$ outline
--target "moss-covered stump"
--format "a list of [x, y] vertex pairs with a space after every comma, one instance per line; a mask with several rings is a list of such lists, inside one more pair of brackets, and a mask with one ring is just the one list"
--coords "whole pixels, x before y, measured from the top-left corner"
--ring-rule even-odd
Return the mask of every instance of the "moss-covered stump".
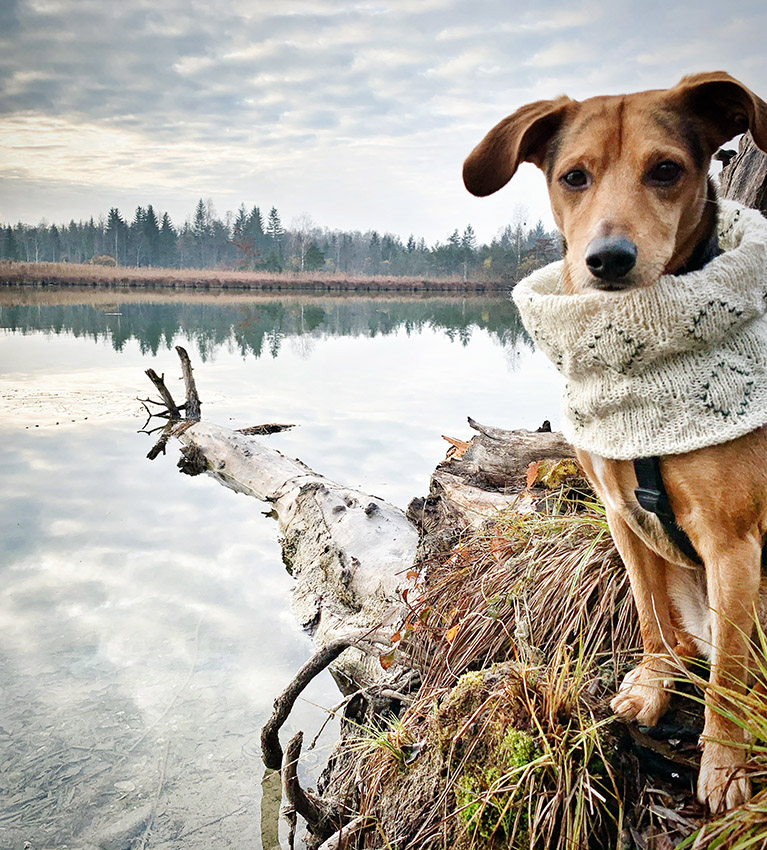
[[463, 675], [453, 688], [421, 700], [390, 730], [387, 745], [370, 757], [369, 776], [375, 779], [362, 795], [362, 808], [376, 825], [361, 842], [360, 847], [433, 848], [558, 848], [614, 846], [622, 828], [617, 775], [611, 761], [623, 750], [615, 744], [615, 730], [606, 717], [598, 715], [598, 700], [592, 693], [593, 681], [580, 670], [576, 659], [563, 658], [546, 668], [509, 662]]

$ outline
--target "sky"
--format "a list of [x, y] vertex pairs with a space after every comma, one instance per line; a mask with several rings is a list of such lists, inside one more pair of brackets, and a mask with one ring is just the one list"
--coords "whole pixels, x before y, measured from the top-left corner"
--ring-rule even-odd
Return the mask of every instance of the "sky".
[[552, 226], [543, 177], [532, 165], [523, 165], [508, 187], [488, 199], [472, 198], [461, 182], [461, 162], [490, 127], [525, 103], [565, 93], [575, 98], [673, 86], [685, 73], [725, 69], [767, 99], [767, 4], [762, 0], [580, 2], [500, 0], [101, 0], [0, 0], [0, 222], [57, 222], [103, 216], [115, 205], [130, 219], [137, 205], [152, 204], [178, 224], [191, 216], [198, 198], [210, 199], [220, 218], [241, 205], [277, 208], [285, 225], [305, 215], [324, 228], [422, 235], [430, 245], [471, 224], [482, 242], [518, 217]]

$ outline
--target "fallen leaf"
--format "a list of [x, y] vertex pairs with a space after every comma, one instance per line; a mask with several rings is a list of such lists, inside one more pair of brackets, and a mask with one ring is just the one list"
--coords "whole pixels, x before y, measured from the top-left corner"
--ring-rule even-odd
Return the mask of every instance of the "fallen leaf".
[[460, 459], [463, 455], [470, 445], [470, 441], [466, 441], [442, 435], [442, 438], [449, 443], [450, 447], [446, 454], [446, 458], [451, 458]]
[[530, 463], [527, 469], [526, 482], [526, 488], [529, 489], [537, 482], [538, 473], [541, 463], [540, 461], [536, 461]]
[[558, 460], [550, 459], [543, 459], [530, 464], [527, 471], [526, 484], [528, 489], [537, 484], [549, 489], [557, 489], [569, 479], [584, 477], [584, 473], [575, 458], [563, 458]]
[[389, 669], [393, 663], [395, 659], [396, 650], [392, 650], [392, 651], [383, 656], [379, 657], [379, 662], [381, 666], [385, 671]]

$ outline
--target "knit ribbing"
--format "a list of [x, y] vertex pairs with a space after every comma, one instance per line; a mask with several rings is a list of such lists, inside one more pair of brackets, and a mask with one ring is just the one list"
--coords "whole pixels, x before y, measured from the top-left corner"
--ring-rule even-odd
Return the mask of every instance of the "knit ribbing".
[[514, 287], [513, 296], [529, 334], [567, 380], [563, 396], [563, 432], [573, 445], [609, 458], [622, 459], [680, 453], [733, 440], [767, 423], [767, 220], [759, 213], [722, 199], [719, 203], [719, 241], [724, 252], [700, 270], [679, 276], [665, 275], [649, 288], [567, 295], [561, 293], [561, 260], [533, 273]]

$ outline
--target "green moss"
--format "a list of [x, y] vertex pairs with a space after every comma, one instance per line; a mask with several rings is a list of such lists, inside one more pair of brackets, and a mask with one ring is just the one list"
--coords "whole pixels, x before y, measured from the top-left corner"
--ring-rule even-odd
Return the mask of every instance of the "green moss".
[[539, 754], [538, 748], [533, 738], [527, 733], [512, 727], [508, 729], [501, 743], [500, 752], [503, 759], [509, 768], [522, 768], [535, 760]]
[[514, 841], [513, 847], [524, 846], [528, 839], [528, 816], [526, 811], [519, 811], [519, 803], [515, 799], [520, 774], [541, 754], [535, 741], [527, 732], [511, 727], [503, 732], [497, 723], [487, 733], [492, 738], [500, 740], [492, 766], [488, 767], [478, 762], [468, 763], [463, 774], [456, 782], [455, 793], [459, 817], [466, 830], [472, 838], [494, 839], [508, 846], [507, 842], [513, 835]]

